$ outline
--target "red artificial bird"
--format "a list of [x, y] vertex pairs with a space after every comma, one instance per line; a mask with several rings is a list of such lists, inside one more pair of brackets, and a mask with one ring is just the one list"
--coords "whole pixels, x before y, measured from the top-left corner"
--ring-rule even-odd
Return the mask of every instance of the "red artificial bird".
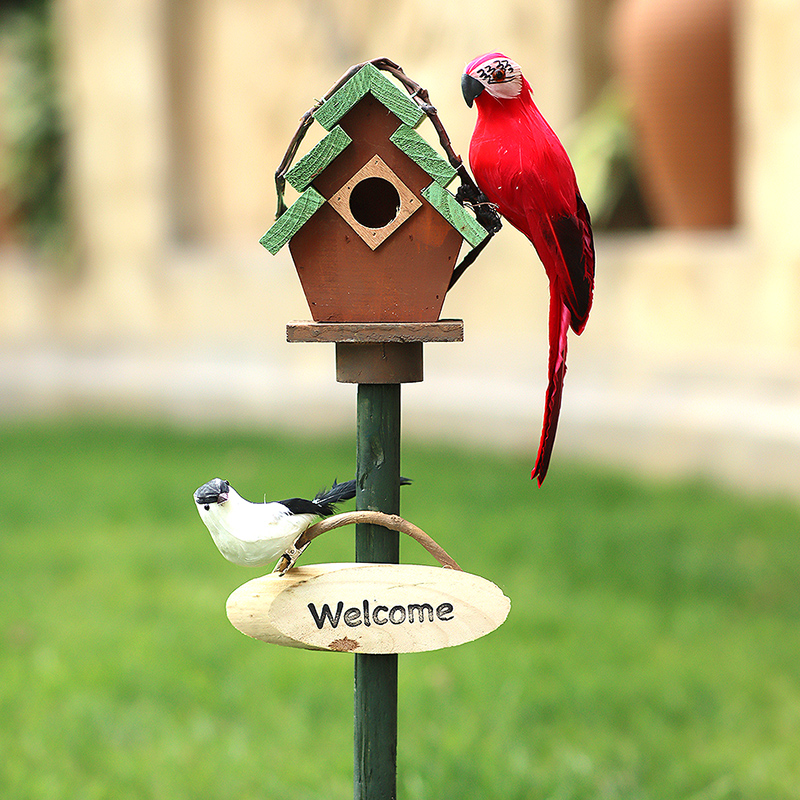
[[572, 165], [562, 144], [533, 102], [531, 88], [517, 63], [497, 52], [479, 56], [468, 64], [462, 77], [462, 91], [468, 106], [477, 105], [477, 120], [469, 151], [470, 165], [479, 188], [506, 219], [532, 242], [548, 275], [550, 291], [548, 385], [546, 392], [542, 435], [536, 462], [531, 475], [541, 485], [546, 475], [554, 444], [566, 369], [567, 335], [570, 326], [578, 335], [584, 329], [592, 303], [595, 253], [589, 213], [580, 195]]

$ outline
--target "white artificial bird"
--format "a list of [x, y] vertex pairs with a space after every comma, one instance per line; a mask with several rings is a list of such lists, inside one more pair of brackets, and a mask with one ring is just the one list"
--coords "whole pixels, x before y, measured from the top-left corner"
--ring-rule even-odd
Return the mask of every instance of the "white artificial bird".
[[199, 513], [220, 552], [229, 561], [244, 566], [258, 567], [278, 559], [291, 547], [299, 536], [319, 518], [335, 514], [335, 504], [353, 498], [356, 492], [356, 480], [333, 484], [331, 490], [319, 492], [313, 500], [292, 498], [276, 502], [252, 503], [240, 496], [226, 480], [215, 478], [198, 488], [193, 494]]

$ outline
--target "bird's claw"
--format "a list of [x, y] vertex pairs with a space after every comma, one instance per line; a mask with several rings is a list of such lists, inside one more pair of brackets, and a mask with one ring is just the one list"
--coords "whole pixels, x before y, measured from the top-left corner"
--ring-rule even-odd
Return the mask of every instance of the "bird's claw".
[[482, 195], [474, 186], [463, 182], [456, 191], [455, 196], [457, 201], [462, 205], [469, 204], [470, 206], [479, 202]]
[[458, 202], [469, 207], [486, 206], [496, 211], [497, 205], [491, 202], [488, 198], [478, 187], [473, 184], [463, 182], [456, 191], [455, 197]]
[[471, 208], [475, 215], [477, 220], [489, 233], [493, 234], [499, 231], [502, 225], [497, 209], [497, 205], [489, 201], [485, 194], [473, 185], [462, 183], [455, 195], [457, 201], [463, 206]]
[[308, 546], [309, 542], [297, 548], [297, 540], [281, 557], [272, 572], [277, 573], [281, 576], [295, 565], [300, 556]]

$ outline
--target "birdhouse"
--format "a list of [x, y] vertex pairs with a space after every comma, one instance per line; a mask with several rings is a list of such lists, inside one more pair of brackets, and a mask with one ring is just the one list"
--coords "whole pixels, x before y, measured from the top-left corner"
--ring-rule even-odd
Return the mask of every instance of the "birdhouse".
[[460, 204], [446, 188], [457, 173], [416, 130], [426, 115], [423, 108], [368, 62], [314, 111], [313, 117], [328, 134], [290, 169], [285, 179], [301, 194], [260, 240], [273, 255], [288, 243], [314, 322], [437, 322], [463, 240], [475, 248], [488, 233]]

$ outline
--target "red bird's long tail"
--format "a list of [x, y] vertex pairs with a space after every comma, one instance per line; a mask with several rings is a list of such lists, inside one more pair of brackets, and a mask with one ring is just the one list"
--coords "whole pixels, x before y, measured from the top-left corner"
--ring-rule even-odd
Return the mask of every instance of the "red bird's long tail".
[[554, 445], [561, 404], [566, 367], [567, 345], [567, 334], [570, 326], [571, 312], [563, 302], [557, 289], [552, 283], [550, 288], [549, 333], [548, 385], [546, 391], [542, 433], [536, 462], [530, 478], [536, 478], [540, 487], [546, 476]]

